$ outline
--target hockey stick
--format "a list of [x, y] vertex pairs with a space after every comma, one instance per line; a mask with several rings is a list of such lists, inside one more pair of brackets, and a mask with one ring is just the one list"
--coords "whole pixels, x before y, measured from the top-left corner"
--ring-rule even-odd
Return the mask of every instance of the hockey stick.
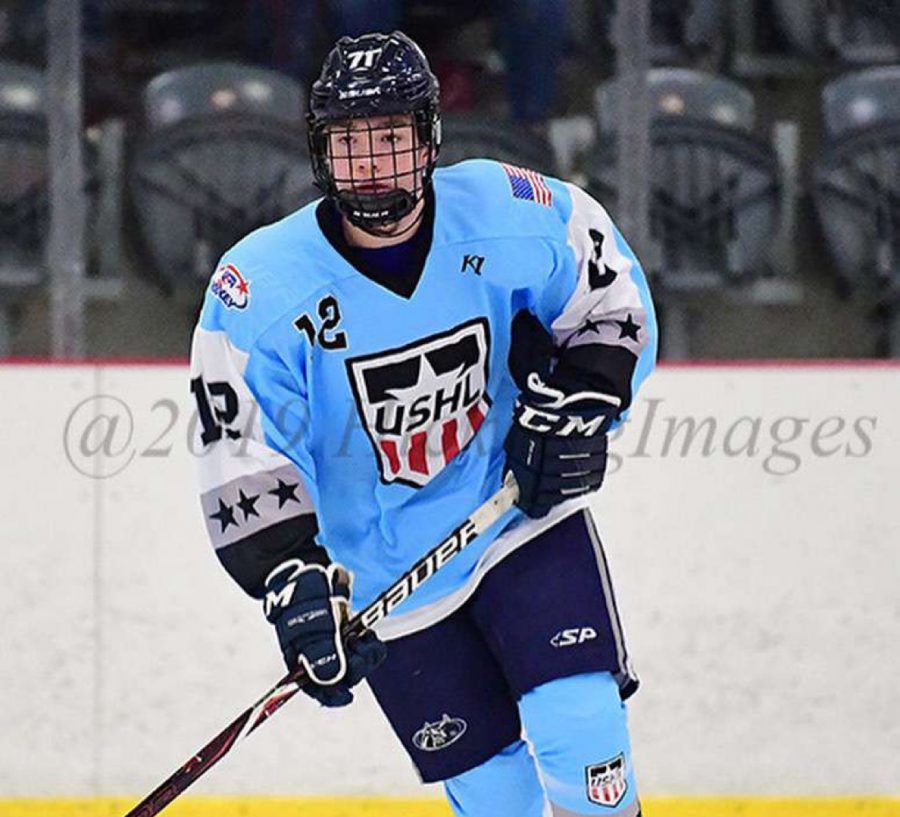
[[[518, 488], [511, 474], [507, 474], [505, 482], [500, 489], [375, 600], [347, 622], [343, 630], [344, 636], [358, 636], [384, 618], [423, 583], [451, 560], [511, 508], [518, 497]], [[299, 691], [305, 672], [299, 667], [287, 674], [252, 706], [238, 717], [128, 813], [124, 817], [154, 817], [228, 753], [236, 743], [254, 731]]]

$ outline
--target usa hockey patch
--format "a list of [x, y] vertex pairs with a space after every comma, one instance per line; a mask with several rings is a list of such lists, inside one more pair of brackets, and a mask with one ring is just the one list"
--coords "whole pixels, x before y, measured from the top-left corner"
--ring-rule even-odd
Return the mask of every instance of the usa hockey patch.
[[587, 795], [590, 802], [607, 807], [615, 807], [621, 802], [627, 790], [627, 783], [624, 754], [620, 754], [613, 758], [597, 764], [590, 765], [585, 768], [586, 777]]
[[211, 291], [227, 308], [242, 310], [246, 308], [250, 299], [249, 281], [245, 279], [237, 267], [232, 264], [224, 264], [217, 269], [210, 287]]
[[417, 488], [423, 487], [469, 444], [482, 424], [491, 404], [487, 391], [490, 338], [487, 321], [482, 317], [460, 325], [447, 332], [429, 336], [403, 347], [347, 360], [346, 364], [360, 417], [378, 459], [382, 482], [389, 484], [396, 482]]
[[519, 167], [505, 163], [501, 163], [510, 183], [512, 194], [514, 198], [529, 200], [545, 206], [550, 206], [552, 202], [552, 193], [543, 176], [535, 171]]

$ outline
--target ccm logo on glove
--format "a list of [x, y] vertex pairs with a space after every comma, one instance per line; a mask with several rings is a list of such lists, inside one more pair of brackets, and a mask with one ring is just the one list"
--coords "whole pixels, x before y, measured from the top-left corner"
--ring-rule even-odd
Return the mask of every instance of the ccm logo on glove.
[[563, 437], [574, 436], [589, 437], [605, 431], [615, 413], [621, 405], [621, 401], [617, 396], [591, 391], [579, 391], [568, 393], [545, 383], [537, 373], [530, 373], [527, 381], [528, 389], [516, 402], [515, 420], [520, 426], [529, 431]]
[[586, 420], [578, 415], [562, 416], [554, 414], [526, 405], [520, 405], [517, 420], [522, 427], [538, 433], [552, 434], [563, 437], [574, 435], [579, 436], [592, 436], [601, 431], [607, 419], [602, 415], [595, 418]]
[[600, 488], [604, 475], [607, 457], [606, 431], [619, 412], [623, 401], [617, 396], [581, 388], [576, 382], [567, 382], [557, 370], [545, 381], [534, 371], [528, 375], [525, 389], [517, 399], [512, 425], [504, 445], [507, 456], [507, 470], [512, 471], [519, 486], [518, 506], [529, 516], [536, 518], [545, 516], [556, 504]]

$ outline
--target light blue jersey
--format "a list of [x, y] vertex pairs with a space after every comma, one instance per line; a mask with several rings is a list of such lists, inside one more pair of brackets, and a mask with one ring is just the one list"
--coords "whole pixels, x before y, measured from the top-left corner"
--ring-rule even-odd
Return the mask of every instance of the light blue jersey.
[[[203, 511], [214, 548], [252, 564], [273, 536], [316, 514], [319, 545], [354, 574], [353, 607], [366, 606], [502, 484], [503, 448], [518, 390], [508, 367], [513, 317], [523, 309], [535, 314], [560, 350], [589, 346], [615, 351], [609, 359], [629, 361], [627, 400], [654, 366], [657, 334], [653, 309], [641, 267], [602, 207], [576, 186], [493, 161], [475, 160], [435, 171], [433, 183], [435, 206], [431, 246], [415, 290], [406, 298], [359, 272], [333, 247], [318, 225], [316, 201], [276, 223], [251, 233], [224, 255], [208, 289], [192, 349], [192, 386], [201, 416], [198, 432], [208, 451], [199, 459]], [[401, 604], [382, 637], [415, 630], [446, 614], [470, 593], [483, 573], [501, 557], [583, 503], [574, 500], [542, 520], [529, 520], [515, 509]]]

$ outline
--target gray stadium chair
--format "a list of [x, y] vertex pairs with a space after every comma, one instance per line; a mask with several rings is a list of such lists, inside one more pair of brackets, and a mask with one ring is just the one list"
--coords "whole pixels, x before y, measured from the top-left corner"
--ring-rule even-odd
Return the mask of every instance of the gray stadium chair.
[[304, 96], [300, 86], [291, 78], [266, 69], [233, 63], [208, 63], [166, 72], [148, 83], [143, 96], [146, 123], [153, 130], [168, 128], [180, 122], [216, 114], [237, 113], [263, 116], [295, 126], [303, 123]]
[[142, 239], [164, 284], [170, 289], [196, 293], [198, 282], [207, 278], [221, 253], [250, 230], [274, 221], [317, 196], [309, 166], [303, 112], [303, 92], [295, 81], [270, 70], [230, 63], [213, 63], [181, 68], [152, 79], [144, 93], [145, 127], [131, 157], [130, 192]]
[[43, 249], [48, 225], [48, 184], [49, 174], [47, 148], [46, 89], [42, 73], [34, 68], [8, 63], [0, 63], [0, 285], [7, 299], [13, 290], [39, 283], [44, 277]]
[[[737, 84], [723, 78], [687, 69], [654, 69], [647, 72], [651, 104], [652, 186], [650, 198], [650, 247], [644, 254], [649, 273], [663, 290], [686, 292], [724, 288], [731, 284], [746, 284], [762, 273], [778, 224], [780, 170], [774, 148], [753, 135], [754, 105], [752, 96]], [[613, 81], [597, 88], [599, 136], [597, 147], [587, 163], [588, 187], [615, 213], [616, 191], [616, 87]]]
[[13, 311], [25, 296], [46, 279], [44, 252], [49, 220], [49, 189], [48, 136], [46, 114], [46, 87], [42, 73], [34, 68], [0, 61], [0, 356], [9, 354]]
[[[647, 76], [653, 119], [660, 122], [692, 120], [711, 123], [748, 132], [752, 132], [755, 122], [755, 104], [752, 94], [741, 86], [726, 78], [687, 68], [662, 67], [650, 69]], [[613, 80], [598, 86], [595, 95], [597, 119], [601, 134], [610, 134], [616, 130], [617, 100], [617, 86]]]
[[823, 114], [829, 138], [836, 139], [850, 132], [900, 121], [900, 66], [884, 66], [856, 72], [837, 78], [826, 85], [822, 90]]
[[781, 28], [796, 49], [808, 56], [818, 57], [836, 56], [845, 61], [858, 63], [873, 62], [891, 62], [900, 59], [900, 0], [773, 0], [773, 7]]
[[813, 168], [813, 197], [828, 247], [835, 260], [842, 283], [846, 289], [874, 290], [881, 312], [889, 319], [885, 326], [884, 345], [895, 355], [900, 355], [900, 321], [897, 316], [900, 303], [900, 100], [900, 65], [864, 70], [834, 80], [823, 89], [823, 113], [827, 128], [827, 141]]
[[536, 170], [549, 175], [556, 175], [557, 168], [552, 148], [547, 141], [515, 123], [509, 121], [498, 124], [487, 121], [482, 117], [446, 114], [442, 120], [443, 140], [439, 161], [439, 165], [450, 165], [469, 158], [489, 158]]

